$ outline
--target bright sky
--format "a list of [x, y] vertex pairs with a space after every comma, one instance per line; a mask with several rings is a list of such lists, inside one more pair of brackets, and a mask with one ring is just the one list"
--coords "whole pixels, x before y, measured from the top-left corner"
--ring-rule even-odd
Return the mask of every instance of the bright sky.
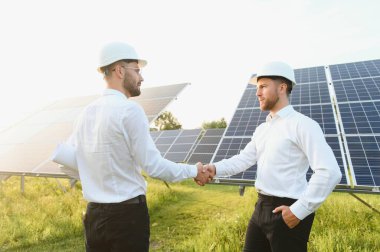
[[123, 41], [132, 44], [141, 56], [149, 61], [143, 72], [144, 82], [142, 87], [150, 87], [187, 82], [191, 83], [168, 108], [186, 128], [200, 127], [203, 121], [217, 120], [223, 117], [230, 120], [250, 76], [261, 63], [272, 60], [283, 60], [296, 68], [349, 62], [380, 58], [380, 0], [347, 0], [343, 1], [321, 0], [295, 0], [291, 1], [257, 0], [198, 0], [180, 1], [176, 0], [88, 1], [15, 0], [0, 2], [0, 74], [0, 129], [11, 122], [44, 105], [60, 98], [99, 94], [104, 88], [102, 76], [96, 72], [99, 48], [105, 43], [112, 41]]

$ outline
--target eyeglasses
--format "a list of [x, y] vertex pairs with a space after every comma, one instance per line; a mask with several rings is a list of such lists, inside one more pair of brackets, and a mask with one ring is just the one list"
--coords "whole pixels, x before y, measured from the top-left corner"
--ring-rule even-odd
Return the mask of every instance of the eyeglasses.
[[[142, 73], [142, 72], [141, 68], [132, 67], [120, 65], [122, 67], [126, 69], [131, 69], [135, 70], [136, 73], [141, 75]], [[114, 71], [117, 69], [115, 68], [113, 69], [111, 70]]]

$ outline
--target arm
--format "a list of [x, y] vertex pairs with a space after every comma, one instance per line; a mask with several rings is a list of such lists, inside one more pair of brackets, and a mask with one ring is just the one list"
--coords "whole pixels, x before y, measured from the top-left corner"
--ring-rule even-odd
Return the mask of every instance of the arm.
[[342, 175], [333, 152], [327, 143], [320, 127], [316, 122], [308, 118], [300, 122], [297, 128], [297, 140], [300, 147], [303, 151], [309, 161], [311, 168], [314, 172], [309, 181], [307, 189], [303, 194], [290, 208], [291, 212], [299, 219], [301, 220], [316, 210], [323, 202], [341, 180]]
[[124, 132], [124, 136], [129, 139], [131, 155], [137, 165], [141, 167], [149, 176], [167, 181], [174, 182], [180, 181], [189, 178], [194, 178], [202, 174], [198, 174], [204, 168], [200, 165], [196, 166], [194, 165], [178, 164], [163, 158], [157, 149], [151, 137], [149, 130], [149, 123], [143, 110], [138, 104], [132, 104], [121, 118], [122, 127]]

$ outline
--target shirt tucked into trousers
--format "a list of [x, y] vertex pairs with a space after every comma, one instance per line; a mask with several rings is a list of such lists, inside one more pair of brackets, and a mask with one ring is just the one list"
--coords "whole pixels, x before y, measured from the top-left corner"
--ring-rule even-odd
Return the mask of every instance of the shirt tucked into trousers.
[[187, 178], [194, 178], [197, 174], [197, 169], [195, 165], [177, 164], [163, 158], [157, 149], [150, 135], [149, 123], [142, 107], [117, 90], [106, 89], [103, 95], [86, 107], [78, 118], [74, 127], [74, 131], [66, 143], [75, 147], [79, 176], [82, 184], [83, 196], [89, 202], [84, 220], [86, 243], [86, 251], [149, 251], [149, 216], [145, 199], [147, 184], [141, 173], [143, 169], [151, 177], [173, 182], [180, 181]]
[[[256, 129], [251, 140], [239, 154], [215, 163], [217, 176], [231, 176], [246, 170], [257, 163], [257, 177], [254, 185], [261, 195], [256, 206], [253, 216], [249, 224], [245, 244], [245, 251], [307, 251], [307, 242], [312, 224], [315, 210], [319, 207], [340, 181], [342, 175], [331, 147], [327, 143], [323, 133], [318, 123], [310, 118], [294, 110], [292, 106], [288, 105], [273, 115], [268, 115], [265, 123], [260, 124]], [[295, 228], [289, 229], [282, 218], [281, 212], [275, 214], [271, 213], [275, 208], [282, 205], [289, 206], [290, 211], [301, 221]], [[314, 171], [309, 181], [305, 180], [309, 167]]]

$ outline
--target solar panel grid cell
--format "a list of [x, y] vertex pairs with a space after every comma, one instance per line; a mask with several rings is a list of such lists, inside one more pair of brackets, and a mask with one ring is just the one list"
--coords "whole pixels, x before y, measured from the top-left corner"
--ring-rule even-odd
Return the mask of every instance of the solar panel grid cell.
[[198, 162], [201, 162], [205, 164], [210, 163], [211, 160], [214, 154], [223, 134], [225, 130], [226, 129], [207, 129], [202, 138], [198, 143], [190, 157], [187, 163], [194, 164]]

